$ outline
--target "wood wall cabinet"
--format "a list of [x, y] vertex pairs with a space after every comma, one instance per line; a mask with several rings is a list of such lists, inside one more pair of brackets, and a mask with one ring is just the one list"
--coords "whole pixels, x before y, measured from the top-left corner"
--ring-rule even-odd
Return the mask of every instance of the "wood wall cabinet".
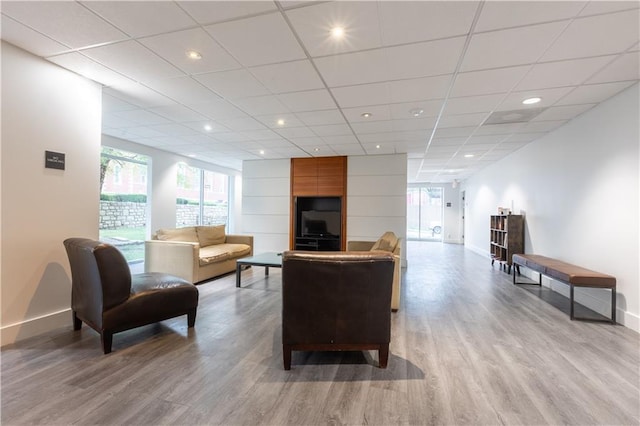
[[520, 254], [524, 253], [524, 217], [521, 215], [496, 215], [490, 217], [490, 250], [492, 261], [492, 265], [497, 261], [499, 262], [501, 269], [505, 268], [505, 271], [511, 272], [512, 258], [512, 254]]
[[296, 197], [341, 197], [341, 235], [340, 250], [346, 250], [346, 213], [347, 157], [343, 156], [333, 157], [295, 158], [291, 158], [291, 192], [290, 215], [290, 250], [295, 247], [295, 227], [296, 217], [295, 204]]

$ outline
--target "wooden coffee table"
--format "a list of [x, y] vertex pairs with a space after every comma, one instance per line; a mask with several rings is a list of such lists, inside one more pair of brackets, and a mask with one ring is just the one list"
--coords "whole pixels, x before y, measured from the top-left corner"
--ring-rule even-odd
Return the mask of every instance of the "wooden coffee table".
[[236, 273], [236, 287], [241, 287], [241, 272], [242, 266], [260, 266], [265, 267], [265, 276], [268, 276], [270, 267], [282, 268], [282, 258], [281, 253], [271, 252], [266, 252], [258, 255], [242, 258], [237, 260]]

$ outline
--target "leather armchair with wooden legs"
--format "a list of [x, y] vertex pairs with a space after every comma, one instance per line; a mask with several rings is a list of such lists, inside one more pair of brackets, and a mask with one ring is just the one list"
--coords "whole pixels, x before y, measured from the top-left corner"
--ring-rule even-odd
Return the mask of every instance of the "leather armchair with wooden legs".
[[194, 327], [199, 295], [198, 289], [186, 280], [165, 273], [153, 273], [131, 274], [129, 266], [121, 252], [114, 246], [86, 238], [68, 238], [64, 242], [71, 268], [72, 282], [72, 297], [71, 303], [74, 330], [80, 330], [83, 321], [100, 334], [104, 353], [111, 353], [113, 334], [119, 332], [183, 315], [187, 315], [188, 327]]

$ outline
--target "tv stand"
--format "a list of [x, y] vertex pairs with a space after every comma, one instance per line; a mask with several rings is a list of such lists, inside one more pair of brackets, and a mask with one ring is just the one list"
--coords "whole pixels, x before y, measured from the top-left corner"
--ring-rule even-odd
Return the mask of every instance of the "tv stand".
[[319, 237], [306, 236], [304, 237], [295, 237], [295, 250], [316, 251], [340, 251], [340, 239], [336, 237]]

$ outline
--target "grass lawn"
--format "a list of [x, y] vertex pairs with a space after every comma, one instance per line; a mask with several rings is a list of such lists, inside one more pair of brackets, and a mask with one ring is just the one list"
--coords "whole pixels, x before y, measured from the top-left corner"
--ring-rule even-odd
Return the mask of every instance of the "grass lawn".
[[101, 238], [105, 237], [132, 240], [144, 241], [146, 237], [146, 231], [144, 227], [137, 228], [124, 228], [104, 230], [100, 230], [99, 234]]
[[110, 230], [100, 230], [99, 234], [101, 240], [107, 238], [115, 238], [122, 243], [112, 242], [123, 254], [128, 263], [144, 260], [144, 241], [146, 238], [146, 232], [144, 227], [139, 228], [122, 228]]

